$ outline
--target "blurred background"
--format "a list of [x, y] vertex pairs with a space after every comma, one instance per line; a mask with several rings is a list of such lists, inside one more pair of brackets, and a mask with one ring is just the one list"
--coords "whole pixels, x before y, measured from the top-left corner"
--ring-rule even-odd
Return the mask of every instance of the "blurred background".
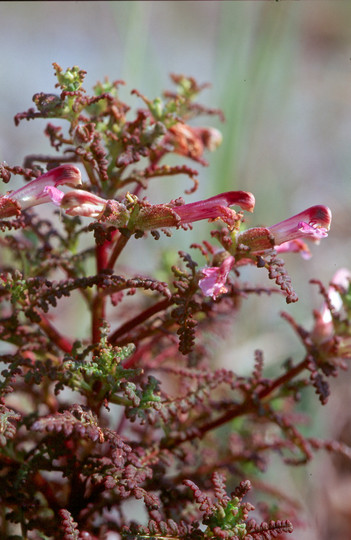
[[[252, 368], [254, 349], [263, 349], [269, 369], [279, 369], [279, 364], [290, 355], [297, 359], [302, 350], [292, 332], [279, 317], [279, 311], [286, 310], [308, 328], [312, 323], [312, 310], [321, 306], [315, 287], [308, 284], [310, 278], [319, 278], [327, 284], [338, 267], [350, 267], [351, 132], [351, 2], [253, 2], [249, 1], [129, 2], [17, 2], [0, 2], [0, 37], [0, 159], [12, 165], [21, 164], [26, 154], [52, 152], [43, 134], [46, 121], [23, 122], [16, 128], [13, 121], [14, 114], [32, 107], [31, 96], [38, 91], [53, 93], [55, 81], [52, 61], [65, 68], [76, 65], [87, 71], [85, 86], [88, 90], [107, 75], [111, 80], [124, 79], [127, 85], [120, 90], [121, 99], [137, 107], [142, 103], [129, 92], [135, 87], [152, 99], [171, 86], [168, 73], [182, 73], [213, 85], [199, 97], [203, 104], [222, 109], [226, 118], [224, 125], [215, 117], [204, 118], [201, 123], [217, 127], [223, 133], [223, 143], [216, 153], [207, 156], [211, 166], [200, 170], [200, 190], [188, 200], [211, 196], [222, 191], [239, 189], [252, 191], [257, 199], [255, 212], [249, 219], [249, 225], [271, 225], [314, 204], [327, 204], [333, 211], [333, 223], [329, 237], [312, 249], [313, 257], [309, 262], [292, 255], [285, 257], [300, 303], [287, 307], [281, 297], [249, 299], [231, 331], [231, 338], [220, 345], [222, 365], [246, 373]], [[309, 524], [290, 536], [296, 540], [351, 539], [351, 464], [333, 460], [321, 452], [312, 464], [288, 473], [280, 468], [278, 459], [274, 468], [278, 484], [285, 484], [292, 497], [297, 497], [304, 508], [302, 516]], [[312, 394], [303, 404], [315, 416], [309, 434], [329, 438], [341, 436], [350, 443], [350, 374], [335, 381], [329, 404], [322, 411]], [[188, 179], [157, 180], [149, 196], [152, 202], [166, 202], [182, 193], [189, 185]], [[206, 224], [196, 224], [190, 240], [180, 232], [173, 235], [172, 244], [176, 249], [185, 249], [195, 239], [201, 240], [209, 230]], [[152, 243], [150, 262], [159, 245]], [[262, 283], [269, 283], [262, 273]], [[251, 275], [257, 281], [257, 271]]]

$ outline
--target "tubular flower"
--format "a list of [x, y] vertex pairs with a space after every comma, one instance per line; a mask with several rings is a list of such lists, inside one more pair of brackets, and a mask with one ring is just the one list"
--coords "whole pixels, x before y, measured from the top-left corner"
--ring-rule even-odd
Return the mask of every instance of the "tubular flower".
[[318, 243], [320, 239], [328, 236], [332, 216], [329, 207], [318, 205], [309, 208], [302, 212], [272, 226], [266, 228], [262, 227], [252, 228], [245, 231], [238, 235], [238, 243], [248, 246], [252, 253], [261, 253], [276, 246], [277, 252], [300, 252], [304, 258], [309, 258], [310, 254], [304, 240], [309, 239]]
[[316, 205], [290, 218], [267, 228], [273, 236], [275, 245], [279, 245], [296, 239], [307, 238], [317, 242], [322, 238], [327, 236], [329, 231], [332, 217], [330, 209], [328, 207], [320, 205]]
[[334, 275], [327, 292], [328, 300], [323, 305], [320, 311], [314, 311], [315, 324], [311, 336], [314, 343], [323, 344], [323, 350], [325, 354], [339, 362], [343, 359], [351, 359], [351, 338], [348, 326], [345, 322], [345, 313], [343, 309], [343, 301], [342, 297], [346, 295], [350, 287], [351, 279], [351, 272], [347, 269], [341, 267]]
[[32, 180], [22, 187], [15, 191], [10, 192], [0, 198], [0, 217], [3, 218], [17, 215], [24, 209], [48, 202], [52, 200], [47, 190], [48, 187], [56, 188], [61, 185], [68, 185], [74, 187], [81, 184], [81, 174], [78, 168], [70, 164], [65, 164], [50, 170], [50, 171]]
[[229, 227], [233, 227], [238, 219], [237, 213], [228, 206], [237, 205], [246, 210], [252, 211], [255, 203], [254, 197], [250, 192], [237, 191], [233, 191], [217, 195], [208, 199], [182, 205], [174, 206], [164, 204], [156, 205], [145, 205], [141, 207], [139, 213], [134, 222], [135, 229], [146, 230], [176, 226], [176, 227], [205, 219], [212, 221], [220, 219], [226, 223]]
[[72, 216], [82, 216], [98, 218], [104, 210], [108, 201], [96, 195], [84, 190], [72, 190], [66, 193], [65, 193], [54, 187], [46, 187], [45, 190], [50, 197], [53, 203], [65, 210], [65, 213]]
[[219, 267], [208, 267], [201, 270], [201, 273], [206, 276], [199, 280], [199, 286], [205, 296], [212, 296], [213, 299], [216, 299], [219, 295], [227, 292], [228, 288], [226, 285], [227, 278], [230, 271], [233, 267], [235, 263], [235, 260], [233, 256], [228, 256], [221, 264]]
[[232, 214], [237, 214], [227, 207], [234, 205], [238, 205], [243, 209], [252, 212], [255, 204], [255, 198], [251, 193], [242, 191], [232, 191], [220, 194], [205, 200], [190, 203], [174, 208], [174, 210], [180, 217], [181, 223], [191, 223], [202, 219], [215, 220], [219, 218], [223, 219], [226, 223], [231, 222]]
[[98, 218], [100, 222], [116, 226], [127, 226], [131, 230], [139, 230], [143, 231], [171, 227], [177, 227], [205, 219], [212, 221], [222, 219], [228, 226], [233, 227], [238, 219], [237, 213], [228, 206], [237, 205], [245, 210], [252, 211], [255, 203], [254, 197], [251, 193], [242, 191], [233, 191], [220, 194], [208, 199], [187, 204], [179, 205], [158, 204], [154, 205], [144, 201], [140, 201], [134, 196], [128, 193], [123, 203], [116, 200], [105, 200], [83, 190], [76, 190], [60, 195], [59, 190], [52, 187], [46, 189], [46, 192], [54, 203], [64, 209], [67, 214], [74, 215], [88, 216]]

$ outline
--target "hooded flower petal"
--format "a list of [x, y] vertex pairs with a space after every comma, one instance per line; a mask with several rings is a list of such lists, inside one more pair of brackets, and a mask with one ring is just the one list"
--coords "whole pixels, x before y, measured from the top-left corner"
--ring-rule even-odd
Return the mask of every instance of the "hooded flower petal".
[[[18, 205], [18, 209], [21, 210], [40, 204], [48, 202], [52, 200], [46, 188], [51, 186], [55, 188], [60, 185], [68, 185], [74, 187], [81, 184], [81, 174], [78, 168], [70, 164], [65, 164], [53, 169], [46, 173], [32, 180], [22, 187], [15, 191], [8, 193], [0, 198], [0, 217], [8, 217], [18, 213], [15, 208], [15, 204]], [[9, 213], [11, 205], [13, 209], [12, 213]]]
[[[221, 219], [232, 228], [238, 220], [238, 216], [236, 212], [228, 207], [232, 205], [237, 205], [246, 210], [252, 211], [255, 203], [254, 197], [251, 193], [242, 191], [233, 191], [221, 194], [208, 199], [178, 206], [165, 204], [160, 204], [152, 205], [144, 201], [133, 200], [134, 209], [130, 211], [133, 216], [132, 220], [129, 224], [134, 230], [154, 230], [159, 228], [176, 227], [204, 219], [213, 220]], [[108, 207], [107, 210], [101, 217], [101, 221], [108, 222], [113, 225], [116, 217], [118, 218], [119, 209], [114, 212], [110, 212]], [[121, 204], [116, 201], [108, 201], [108, 205], [111, 209], [118, 204], [121, 208]], [[127, 204], [131, 202], [130, 195]]]
[[331, 221], [331, 212], [328, 207], [319, 205], [320, 206], [314, 206], [290, 218], [270, 227], [259, 227], [247, 229], [238, 235], [237, 242], [239, 246], [241, 244], [249, 247], [252, 254], [261, 253], [270, 249], [275, 248], [277, 252], [300, 252], [304, 258], [310, 258], [310, 253], [304, 241], [306, 239], [310, 239], [316, 242], [327, 236]]
[[219, 267], [208, 267], [201, 270], [202, 274], [206, 276], [199, 281], [199, 285], [202, 291], [205, 296], [212, 296], [213, 299], [216, 299], [219, 295], [227, 292], [228, 288], [226, 285], [227, 278], [230, 271], [234, 265], [235, 261], [234, 256], [228, 256], [222, 263]]
[[317, 242], [322, 238], [327, 236], [329, 231], [332, 217], [330, 209], [326, 206], [318, 205], [309, 208], [302, 212], [290, 218], [268, 228], [270, 232], [273, 236], [275, 245], [279, 245], [285, 242], [300, 238], [308, 238]]
[[205, 219], [214, 220], [227, 214], [228, 207], [234, 205], [240, 206], [243, 209], [252, 212], [255, 204], [255, 198], [250, 192], [238, 191], [232, 191], [230, 192], [226, 192], [204, 200], [186, 204], [175, 208], [176, 213], [180, 216], [182, 223], [187, 223]]
[[65, 210], [66, 214], [74, 216], [78, 215], [96, 218], [99, 218], [101, 214], [104, 210], [108, 201], [96, 195], [84, 190], [72, 190], [63, 195], [60, 206]]

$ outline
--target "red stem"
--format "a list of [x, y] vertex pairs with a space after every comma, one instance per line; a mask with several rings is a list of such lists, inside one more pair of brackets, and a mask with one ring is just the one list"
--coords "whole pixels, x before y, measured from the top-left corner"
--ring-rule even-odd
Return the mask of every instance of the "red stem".
[[125, 236], [125, 235], [120, 234], [116, 242], [112, 252], [108, 261], [106, 264], [106, 268], [111, 269], [113, 269], [114, 266], [116, 261], [129, 239], [129, 237]]
[[[92, 305], [92, 343], [96, 343], [100, 341], [101, 335], [100, 330], [101, 324], [104, 319], [105, 313], [105, 306], [106, 300], [105, 296], [100, 294], [100, 290], [98, 287]], [[96, 261], [97, 273], [102, 272], [106, 268], [107, 264], [107, 251], [109, 243], [110, 242], [106, 241], [101, 245], [96, 245]]]
[[103, 271], [107, 266], [107, 259], [108, 261], [107, 252], [108, 246], [110, 242], [106, 241], [101, 245], [96, 245], [96, 259], [97, 273], [99, 273]]
[[50, 508], [51, 508], [56, 515], [59, 510], [60, 506], [56, 498], [57, 493], [55, 493], [47, 480], [43, 477], [38, 470], [35, 475], [32, 477], [32, 481], [36, 489], [41, 492], [46, 499]]
[[306, 358], [287, 372], [273, 381], [268, 387], [264, 387], [257, 395], [257, 399], [254, 401], [250, 399], [239, 405], [235, 405], [232, 409], [227, 410], [225, 414], [212, 421], [205, 424], [198, 429], [192, 432], [184, 438], [175, 439], [169, 443], [165, 439], [163, 445], [161, 441], [161, 447], [172, 448], [183, 442], [191, 441], [196, 438], [200, 439], [208, 432], [219, 427], [224, 424], [244, 414], [247, 414], [254, 411], [257, 407], [257, 401], [259, 401], [266, 397], [275, 390], [275, 389], [288, 382], [306, 368], [308, 364], [308, 359]]
[[36, 313], [40, 318], [39, 326], [51, 340], [53, 342], [63, 351], [69, 353], [72, 351], [72, 345], [70, 341], [59, 333], [55, 327], [51, 325], [51, 324], [45, 316], [36, 309]]
[[141, 313], [132, 319], [128, 321], [121, 326], [117, 329], [109, 336], [108, 341], [113, 344], [122, 336], [127, 333], [146, 320], [158, 312], [166, 309], [170, 304], [170, 299], [164, 299], [145, 310]]

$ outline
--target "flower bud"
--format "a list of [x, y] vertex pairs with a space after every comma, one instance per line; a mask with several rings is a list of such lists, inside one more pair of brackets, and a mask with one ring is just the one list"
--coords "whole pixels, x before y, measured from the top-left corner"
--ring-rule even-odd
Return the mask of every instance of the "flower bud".
[[165, 142], [170, 143], [174, 146], [174, 152], [201, 162], [204, 151], [206, 149], [213, 151], [222, 143], [222, 135], [216, 128], [193, 127], [179, 122], [170, 128], [165, 137]]

